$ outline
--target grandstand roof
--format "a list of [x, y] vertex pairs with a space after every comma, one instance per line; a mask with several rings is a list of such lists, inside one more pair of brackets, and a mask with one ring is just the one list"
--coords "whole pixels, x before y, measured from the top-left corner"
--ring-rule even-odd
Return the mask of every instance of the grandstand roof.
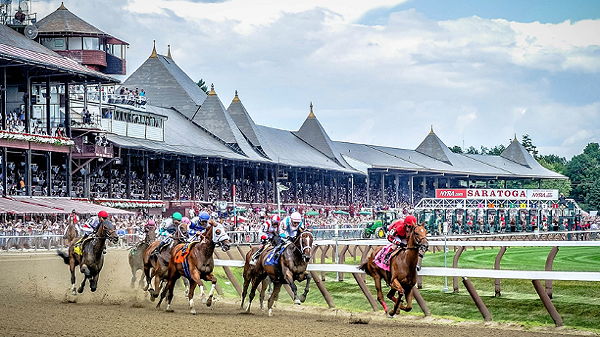
[[434, 132], [432, 127], [430, 132], [417, 148], [416, 151], [423, 154], [448, 164], [453, 165], [449, 158], [452, 152], [439, 138]]
[[256, 125], [252, 119], [239, 98], [237, 91], [236, 90], [234, 98], [227, 109], [227, 111], [235, 123], [242, 133], [248, 140], [251, 144], [256, 147], [260, 147], [261, 145], [258, 135], [258, 131], [256, 129]]
[[88, 35], [105, 36], [109, 35], [85, 21], [70, 11], [61, 2], [61, 6], [56, 10], [39, 21], [36, 24], [39, 33], [43, 34], [46, 33], [74, 33]]

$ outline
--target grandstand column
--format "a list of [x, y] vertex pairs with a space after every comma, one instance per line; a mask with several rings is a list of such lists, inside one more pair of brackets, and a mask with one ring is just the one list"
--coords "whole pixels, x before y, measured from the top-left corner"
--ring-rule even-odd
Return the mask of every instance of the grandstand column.
[[299, 203], [298, 200], [298, 170], [297, 168], [293, 168], [294, 174], [294, 203]]
[[350, 173], [350, 177], [348, 179], [347, 198], [347, 199], [350, 204], [353, 204], [354, 202], [354, 175]]
[[176, 158], [176, 180], [175, 178], [176, 186], [176, 198], [177, 200], [181, 200], [181, 159], [178, 155]]
[[422, 183], [422, 191], [421, 198], [425, 198], [426, 196], [426, 178], [427, 177], [423, 176]]
[[274, 198], [273, 203], [277, 203], [277, 193], [278, 193], [277, 189], [277, 185], [279, 177], [279, 166], [278, 164], [273, 168], [272, 173], [272, 177], [273, 185], [272, 183], [273, 194]]
[[411, 175], [408, 183], [409, 183], [410, 201], [411, 205], [414, 205], [414, 175]]
[[203, 197], [204, 201], [208, 201], [209, 197], [208, 184], [208, 174], [209, 166], [208, 159], [207, 159], [204, 166], [203, 173]]
[[7, 173], [8, 170], [7, 165], [8, 157], [7, 148], [3, 146], [2, 151], [2, 192], [3, 196], [7, 195], [8, 182]]
[[307, 204], [306, 199], [306, 194], [308, 181], [307, 172], [305, 169], [303, 172], [303, 182], [302, 195], [303, 203]]
[[66, 137], [70, 138], [71, 137], [71, 133], [70, 102], [70, 93], [68, 80], [63, 83], [64, 87], [65, 104], [64, 106], [65, 112], [64, 110], [65, 115], [64, 124], [65, 133]]
[[164, 177], [165, 173], [164, 160], [165, 162], [164, 157], [161, 157], [159, 163], [160, 177], [159, 181], [160, 183], [160, 196], [161, 200], [164, 200], [165, 198]]
[[395, 202], [397, 205], [400, 201], [399, 196], [399, 192], [400, 178], [398, 172], [397, 174], [396, 172], [394, 181], [395, 187], [394, 185], [395, 191]]
[[335, 195], [335, 201], [336, 205], [338, 205], [340, 204], [339, 200], [338, 183], [338, 178], [337, 174], [334, 174], [333, 179]]
[[150, 194], [149, 173], [149, 159], [148, 155], [145, 151], [143, 155], [144, 175], [144, 197], [145, 201], [150, 199]]
[[219, 200], [223, 200], [223, 171], [224, 167], [222, 159], [220, 159], [219, 162], [218, 171], [219, 169], [218, 182], [219, 190], [218, 192]]
[[45, 158], [46, 156], [46, 195], [50, 197], [52, 196], [52, 152], [47, 152]]
[[323, 171], [321, 174], [321, 197], [320, 204], [324, 205], [326, 204], [325, 197], [325, 174]]
[[113, 162], [111, 161], [108, 166], [109, 173], [108, 176], [108, 183], [107, 181], [108, 187], [108, 198], [111, 199], [113, 198], [113, 193], [112, 178]]
[[26, 80], [26, 96], [24, 104], [25, 109], [24, 114], [25, 112], [25, 133], [29, 133], [30, 131], [30, 126], [31, 106], [31, 102], [32, 98], [31, 93], [31, 79], [28, 68], [25, 72]]
[[381, 174], [381, 180], [380, 184], [381, 192], [381, 204], [384, 205], [385, 205], [385, 171], [382, 171]]
[[27, 149], [26, 151], [25, 149], [25, 159], [26, 165], [25, 170], [26, 195], [31, 197], [32, 193], [32, 171], [31, 167], [32, 161], [32, 154], [31, 149]]
[[90, 164], [88, 161], [85, 165], [84, 184], [84, 188], [83, 197], [86, 198], [90, 198], [90, 190], [91, 186], [90, 181], [91, 177], [90, 172]]
[[[6, 97], [7, 93], [7, 80], [6, 67], [4, 67], [3, 70], [3, 76], [2, 89], [0, 94], [1, 104], [0, 102], [1, 122], [2, 130], [6, 130], [6, 127], [7, 101]], [[6, 156], [2, 157], [6, 159]], [[6, 191], [6, 188], [3, 190]]]
[[127, 150], [126, 161], [126, 197], [127, 199], [131, 199], [131, 155], [130, 150]]
[[[231, 165], [231, 186], [232, 200], [233, 202], [233, 186], [237, 185], [235, 183], [236, 176], [235, 172], [236, 168], [235, 162], [232, 162]], [[237, 191], [237, 186], [236, 188], [236, 193]]]
[[192, 158], [191, 165], [191, 174], [190, 172], [191, 180], [191, 198], [192, 200], [196, 200], [196, 162], [195, 158]]
[[46, 90], [45, 98], [46, 118], [46, 131], [47, 135], [52, 135], [51, 128], [51, 120], [50, 122], [51, 116], [50, 109], [51, 105], [50, 84], [50, 78], [48, 77], [46, 78], [45, 87], [45, 92]]
[[366, 182], [366, 188], [367, 192], [366, 199], [367, 205], [370, 206], [370, 173], [367, 169]]
[[254, 188], [255, 194], [255, 202], [259, 202], [259, 197], [258, 178], [259, 175], [258, 170], [258, 166], [254, 166], [253, 175], [253, 181], [252, 183]]

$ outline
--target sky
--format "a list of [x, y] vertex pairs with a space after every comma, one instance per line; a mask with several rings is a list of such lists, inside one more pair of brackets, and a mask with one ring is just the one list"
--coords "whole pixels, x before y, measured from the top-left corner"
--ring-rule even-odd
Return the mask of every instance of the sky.
[[[600, 142], [600, 2], [593, 0], [488, 0], [374, 0], [366, 1], [344, 0], [114, 0], [92, 1], [69, 0], [64, 5], [80, 17], [104, 31], [128, 42], [127, 68], [129, 75], [149, 57], [155, 39], [159, 54], [165, 54], [170, 43], [175, 62], [194, 80], [202, 79], [213, 84], [224, 105], [228, 107], [235, 90], [256, 123], [296, 131], [308, 114], [310, 101], [314, 104], [315, 114], [333, 140], [415, 149], [432, 128], [448, 146], [485, 146], [506, 145], [516, 135], [529, 134], [541, 154], [556, 154], [569, 158], [581, 152], [588, 142]], [[57, 9], [61, 2], [37, 0], [31, 5], [40, 18]]]

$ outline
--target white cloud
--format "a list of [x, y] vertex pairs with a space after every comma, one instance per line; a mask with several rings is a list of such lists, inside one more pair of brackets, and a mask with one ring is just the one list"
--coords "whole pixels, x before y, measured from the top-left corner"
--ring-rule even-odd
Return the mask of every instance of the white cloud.
[[[401, 0], [351, 1], [233, 0], [214, 3], [201, 3], [178, 0], [113, 0], [100, 6], [95, 2], [73, 1], [65, 3], [73, 12], [104, 30], [130, 42], [128, 69], [130, 73], [149, 55], [153, 38], [157, 40], [159, 52], [166, 53], [166, 45], [171, 43], [175, 61], [195, 80], [202, 78], [214, 83], [221, 98], [227, 106], [235, 88], [239, 90], [242, 101], [257, 122], [282, 128], [297, 129], [307, 115], [309, 102], [314, 100], [318, 118], [333, 139], [373, 143], [409, 148], [417, 146], [433, 124], [436, 132], [449, 145], [491, 146], [506, 142], [515, 134], [529, 133], [542, 150], [551, 150], [565, 156], [579, 153], [587, 141], [597, 141], [600, 134], [600, 99], [575, 104], [563, 102], [548, 91], [551, 86], [569, 86], [546, 75], [582, 73], [597, 77], [600, 71], [600, 19], [554, 24], [524, 23], [470, 17], [454, 20], [434, 21], [411, 9], [393, 13], [386, 24], [374, 26], [357, 24], [356, 20], [372, 9], [396, 5]], [[47, 12], [56, 8], [54, 4], [43, 7]]]

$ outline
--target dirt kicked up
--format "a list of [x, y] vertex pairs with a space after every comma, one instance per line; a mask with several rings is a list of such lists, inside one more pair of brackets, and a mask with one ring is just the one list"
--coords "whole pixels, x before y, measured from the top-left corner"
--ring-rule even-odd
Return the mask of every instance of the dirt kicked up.
[[[304, 336], [479, 336], [533, 336], [564, 335], [567, 331], [559, 330], [532, 332], [504, 325], [476, 323], [456, 323], [406, 316], [393, 319], [385, 319], [382, 313], [353, 316], [343, 312], [312, 308], [279, 306], [275, 308], [275, 317], [269, 317], [255, 305], [252, 314], [243, 314], [238, 305], [230, 301], [219, 300], [209, 309], [196, 300], [197, 316], [190, 315], [183, 292], [176, 289], [174, 303], [175, 314], [154, 309], [155, 303], [150, 302], [141, 290], [129, 288], [130, 274], [125, 251], [110, 251], [106, 256], [105, 266], [100, 275], [98, 291], [91, 293], [87, 287], [84, 293], [76, 296], [76, 302], [71, 304], [73, 297], [66, 292], [70, 285], [68, 267], [54, 254], [0, 254], [0, 336], [145, 336]], [[78, 272], [78, 284], [82, 278]]]

